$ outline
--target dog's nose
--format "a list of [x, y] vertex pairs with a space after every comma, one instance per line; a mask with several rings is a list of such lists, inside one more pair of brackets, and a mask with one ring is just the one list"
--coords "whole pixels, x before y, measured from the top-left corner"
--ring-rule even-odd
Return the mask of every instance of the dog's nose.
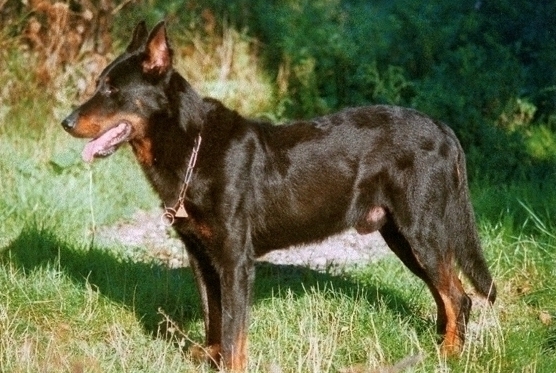
[[62, 127], [67, 131], [68, 131], [74, 128], [77, 122], [77, 114], [78, 113], [74, 112], [71, 114], [62, 121]]

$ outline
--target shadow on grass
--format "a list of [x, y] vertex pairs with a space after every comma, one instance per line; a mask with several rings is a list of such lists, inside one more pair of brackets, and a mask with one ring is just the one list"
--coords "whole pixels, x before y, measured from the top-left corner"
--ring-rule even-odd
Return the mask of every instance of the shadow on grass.
[[[195, 287], [192, 273], [189, 268], [173, 269], [154, 263], [142, 263], [120, 258], [112, 251], [99, 248], [87, 248], [69, 244], [65, 242], [48, 229], [35, 226], [30, 226], [23, 229], [18, 238], [0, 253], [0, 259], [2, 263], [10, 262], [26, 275], [38, 267], [50, 266], [57, 268], [79, 284], [89, 284], [105, 296], [133, 310], [145, 329], [154, 336], [160, 336], [161, 328], [167, 316], [187, 332], [192, 322], [197, 322], [201, 317], [199, 298]], [[341, 276], [336, 276], [297, 266], [260, 263], [257, 268], [254, 302], [274, 296], [279, 296], [283, 290], [288, 290], [296, 296], [303, 296], [308, 288], [318, 286], [322, 288], [329, 285], [336, 291], [351, 297], [360, 297], [362, 293], [357, 290], [362, 286]], [[365, 287], [365, 296], [371, 305], [385, 304], [393, 313], [397, 314], [403, 319], [411, 319], [419, 333], [431, 326], [414, 319], [411, 307], [396, 292], [384, 287], [379, 288], [371, 285]], [[163, 310], [164, 315], [158, 311]]]

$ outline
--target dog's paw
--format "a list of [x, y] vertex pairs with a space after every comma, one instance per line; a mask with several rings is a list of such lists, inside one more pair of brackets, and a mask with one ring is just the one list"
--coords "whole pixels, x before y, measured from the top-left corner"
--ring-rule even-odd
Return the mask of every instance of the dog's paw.
[[441, 344], [440, 349], [441, 353], [446, 357], [457, 357], [462, 353], [463, 349], [463, 342], [460, 338], [455, 338], [451, 340], [444, 339], [444, 340]]
[[208, 346], [195, 345], [190, 347], [188, 352], [192, 360], [199, 362], [209, 362], [215, 366], [218, 366], [220, 362], [220, 351], [221, 349], [219, 344], [216, 344]]

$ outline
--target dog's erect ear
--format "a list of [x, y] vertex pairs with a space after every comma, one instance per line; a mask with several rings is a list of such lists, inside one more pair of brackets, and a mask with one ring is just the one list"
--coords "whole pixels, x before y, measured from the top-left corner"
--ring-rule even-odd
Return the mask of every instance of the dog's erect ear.
[[126, 50], [129, 54], [136, 51], [143, 46], [146, 41], [148, 36], [148, 32], [145, 21], [141, 21], [135, 27], [133, 32], [132, 39]]
[[165, 74], [172, 66], [172, 58], [173, 52], [168, 42], [164, 20], [153, 28], [148, 38], [145, 49], [146, 57], [143, 63], [143, 68], [144, 72], [159, 76]]

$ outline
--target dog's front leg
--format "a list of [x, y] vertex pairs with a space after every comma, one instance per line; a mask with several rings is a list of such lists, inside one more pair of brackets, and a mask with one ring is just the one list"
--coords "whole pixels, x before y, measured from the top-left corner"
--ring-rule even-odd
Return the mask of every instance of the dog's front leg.
[[222, 327], [221, 322], [222, 318], [220, 281], [216, 272], [209, 263], [201, 262], [196, 258], [190, 255], [189, 260], [195, 277], [201, 300], [204, 318], [205, 334], [205, 347], [201, 349], [191, 349], [197, 361], [207, 359], [216, 365], [219, 365], [220, 355], [220, 350], [222, 334]]
[[[244, 246], [241, 253], [234, 252], [233, 259], [229, 260], [222, 268], [221, 273], [222, 319], [222, 342], [221, 346], [222, 368], [236, 372], [240, 372], [245, 370], [247, 365], [247, 339], [249, 316], [249, 311], [254, 275], [254, 261], [251, 254], [252, 250], [246, 249]], [[232, 248], [229, 247], [225, 249], [238, 250], [238, 247]]]
[[181, 236], [187, 248], [189, 261], [191, 266], [199, 293], [203, 313], [205, 330], [205, 346], [194, 346], [190, 348], [190, 352], [195, 360], [204, 361], [208, 360], [216, 366], [220, 365], [220, 350], [222, 334], [222, 318], [221, 295], [220, 279], [216, 270], [213, 266], [203, 246], [195, 240], [189, 237]]

